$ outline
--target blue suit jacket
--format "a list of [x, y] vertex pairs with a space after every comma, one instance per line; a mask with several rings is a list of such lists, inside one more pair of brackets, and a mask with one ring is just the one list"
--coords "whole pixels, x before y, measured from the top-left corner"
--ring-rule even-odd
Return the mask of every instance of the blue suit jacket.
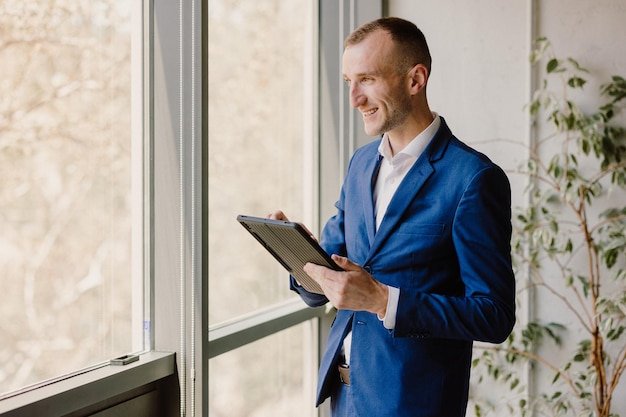
[[[467, 404], [472, 346], [474, 340], [502, 343], [509, 334], [515, 322], [515, 287], [510, 255], [511, 221], [509, 181], [503, 171], [486, 157], [458, 141], [443, 120], [439, 131], [408, 173], [390, 203], [379, 229], [376, 233], [372, 190], [380, 159], [377, 150], [380, 141], [375, 141], [357, 150], [353, 156], [337, 204], [337, 213], [325, 226], [320, 241], [327, 252], [346, 256], [363, 267], [382, 283], [400, 288], [396, 327], [388, 331], [373, 313], [339, 310], [330, 331], [319, 374], [317, 406], [327, 398], [338, 381], [337, 361], [345, 335], [352, 329], [351, 382], [357, 416], [441, 416], [449, 417], [464, 416]], [[291, 286], [309, 306], [321, 306], [329, 301], [323, 296], [307, 292], [292, 279]]]

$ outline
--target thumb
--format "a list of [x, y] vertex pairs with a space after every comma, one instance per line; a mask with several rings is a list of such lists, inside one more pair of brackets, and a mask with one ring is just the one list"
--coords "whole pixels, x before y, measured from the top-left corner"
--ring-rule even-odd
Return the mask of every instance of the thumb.
[[361, 267], [360, 266], [351, 261], [346, 257], [344, 257], [339, 255], [333, 254], [331, 257], [337, 264], [339, 266], [346, 271], [355, 270], [359, 269]]

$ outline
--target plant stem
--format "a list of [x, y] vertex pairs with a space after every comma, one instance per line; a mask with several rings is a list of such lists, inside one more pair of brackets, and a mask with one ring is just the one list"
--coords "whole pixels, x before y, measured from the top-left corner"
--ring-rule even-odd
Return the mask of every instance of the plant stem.
[[600, 288], [599, 279], [600, 275], [599, 264], [598, 251], [596, 246], [593, 242], [593, 238], [589, 231], [586, 214], [585, 197], [585, 189], [583, 185], [578, 188], [579, 194], [579, 205], [578, 210], [575, 210], [581, 221], [581, 230], [585, 239], [589, 270], [589, 281], [592, 300], [591, 306], [593, 310], [593, 330], [592, 334], [590, 355], [591, 365], [595, 368], [597, 377], [594, 388], [594, 400], [598, 414], [600, 417], [609, 416], [603, 412], [607, 407], [608, 402], [606, 396], [607, 381], [605, 368], [603, 358], [604, 351], [603, 340], [599, 327], [600, 316], [597, 310], [597, 305], [600, 294]]

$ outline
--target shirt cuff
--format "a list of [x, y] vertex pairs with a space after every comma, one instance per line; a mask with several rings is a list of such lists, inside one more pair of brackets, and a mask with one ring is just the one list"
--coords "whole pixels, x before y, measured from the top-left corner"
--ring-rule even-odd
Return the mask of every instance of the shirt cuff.
[[394, 329], [396, 322], [397, 309], [398, 305], [400, 292], [399, 288], [388, 286], [388, 300], [386, 313], [385, 317], [381, 318], [378, 314], [378, 318], [383, 324], [386, 329], [390, 330]]

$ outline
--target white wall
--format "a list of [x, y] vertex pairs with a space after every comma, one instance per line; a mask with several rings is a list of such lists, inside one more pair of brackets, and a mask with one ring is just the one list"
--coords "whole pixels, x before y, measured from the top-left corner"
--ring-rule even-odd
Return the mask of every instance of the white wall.
[[[551, 41], [558, 57], [573, 57], [604, 82], [613, 74], [626, 76], [626, 0], [571, 0], [567, 1], [529, 0], [388, 0], [388, 15], [406, 18], [416, 23], [424, 32], [429, 43], [433, 60], [432, 76], [428, 86], [431, 108], [445, 117], [453, 132], [461, 139], [483, 151], [510, 173], [527, 155], [523, 148], [505, 141], [514, 140], [528, 145], [530, 138], [529, 119], [524, 109], [539, 81], [533, 77], [528, 58], [532, 41], [539, 36], [547, 36]], [[513, 206], [524, 205], [524, 179], [511, 173]], [[534, 307], [535, 314], [557, 317], [561, 314], [559, 309], [539, 298]], [[614, 401], [614, 412], [626, 415], [626, 383], [622, 383]], [[552, 384], [546, 374], [532, 373], [530, 384], [537, 391]], [[585, 91], [596, 92], [599, 83], [590, 82]], [[583, 99], [583, 108], [597, 105], [596, 101]], [[546, 127], [540, 125], [537, 132], [538, 138], [547, 133]], [[562, 348], [569, 353], [576, 347], [567, 345]], [[524, 302], [520, 318], [528, 314]]]
[[528, 136], [527, 119], [523, 106], [528, 100], [530, 88], [529, 84], [528, 53], [530, 42], [528, 8], [526, 0], [514, 0], [503, 2], [496, 0], [418, 0], [390, 0], [389, 14], [406, 18], [414, 22], [426, 35], [433, 59], [432, 72], [428, 88], [431, 108], [443, 116], [456, 136], [482, 150], [504, 168], [515, 167], [521, 154], [517, 152], [502, 152], [508, 148], [492, 141], [499, 139], [527, 141]]

